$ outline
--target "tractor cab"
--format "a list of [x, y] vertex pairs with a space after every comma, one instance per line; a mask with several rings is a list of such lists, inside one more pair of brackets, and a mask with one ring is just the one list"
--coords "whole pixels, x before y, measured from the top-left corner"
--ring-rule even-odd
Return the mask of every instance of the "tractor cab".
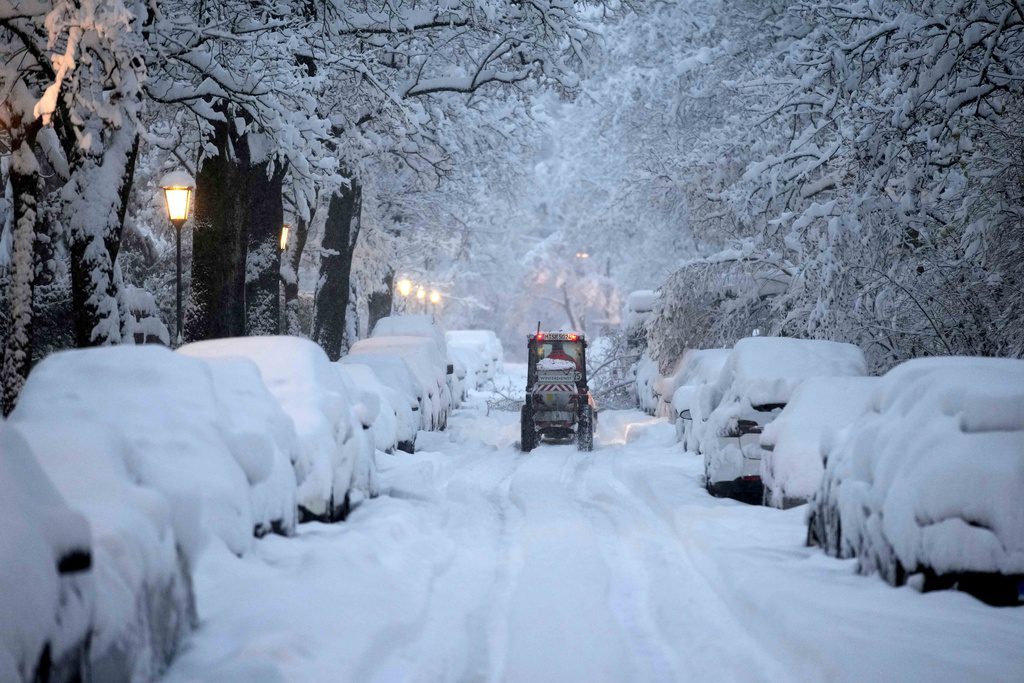
[[592, 450], [596, 407], [587, 385], [586, 362], [586, 342], [583, 335], [573, 332], [538, 332], [528, 337], [528, 363], [526, 399], [521, 415], [522, 429], [521, 447], [525, 451], [531, 451], [542, 439], [557, 440], [568, 440], [574, 437], [580, 450]]

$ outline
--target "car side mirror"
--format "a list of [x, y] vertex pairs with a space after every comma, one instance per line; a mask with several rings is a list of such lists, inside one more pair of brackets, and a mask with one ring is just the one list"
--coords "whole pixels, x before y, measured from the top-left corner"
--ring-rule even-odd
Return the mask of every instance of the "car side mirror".
[[762, 427], [757, 422], [752, 420], [740, 419], [737, 423], [737, 435], [740, 436], [751, 434], [760, 434], [762, 431]]
[[448, 363], [450, 364], [447, 364], [446, 373], [447, 375], [451, 375], [454, 374], [454, 366], [452, 363]]

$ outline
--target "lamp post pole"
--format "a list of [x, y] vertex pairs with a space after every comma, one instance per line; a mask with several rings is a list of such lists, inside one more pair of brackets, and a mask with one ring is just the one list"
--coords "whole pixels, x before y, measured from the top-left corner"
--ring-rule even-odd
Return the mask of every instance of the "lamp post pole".
[[188, 216], [192, 195], [195, 185], [194, 181], [188, 174], [181, 171], [175, 171], [165, 175], [160, 184], [163, 189], [168, 218], [176, 232], [176, 314], [177, 312], [175, 346], [180, 346], [183, 340], [182, 289], [182, 278], [181, 233]]
[[177, 328], [176, 335], [176, 345], [180, 345], [183, 339], [182, 332], [182, 258], [181, 237], [183, 221], [174, 221], [176, 234], [176, 307], [177, 317], [176, 324]]

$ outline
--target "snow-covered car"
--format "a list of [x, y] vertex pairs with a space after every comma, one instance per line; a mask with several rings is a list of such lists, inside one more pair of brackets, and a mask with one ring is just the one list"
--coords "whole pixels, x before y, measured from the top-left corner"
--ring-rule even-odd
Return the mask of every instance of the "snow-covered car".
[[646, 333], [646, 324], [652, 318], [654, 309], [658, 300], [658, 292], [654, 290], [637, 290], [627, 294], [622, 316], [622, 325], [629, 339], [628, 343], [631, 348], [645, 345]]
[[334, 364], [350, 386], [356, 387], [362, 396], [361, 402], [367, 402], [367, 395], [372, 396], [376, 407], [371, 424], [375, 449], [391, 453], [403, 439], [414, 440], [416, 427], [415, 417], [407, 402], [399, 396], [398, 392], [383, 384], [369, 366], [360, 364], [343, 364], [339, 362]]
[[[380, 381], [395, 392], [401, 398], [396, 404], [407, 406], [414, 419], [415, 430], [430, 430], [432, 422], [436, 419], [434, 413], [435, 407], [433, 401], [428, 397], [427, 389], [413, 372], [405, 359], [386, 350], [365, 346], [357, 347], [356, 343], [348, 355], [342, 357], [338, 362], [345, 365], [354, 364], [369, 367]], [[413, 434], [413, 442], [403, 447], [400, 440], [401, 449], [411, 451], [415, 438]]]
[[298, 486], [297, 497], [301, 521], [313, 520], [330, 521], [345, 518], [351, 505], [353, 472], [362, 455], [360, 440], [356, 438], [362, 430], [354, 411], [353, 402], [342, 379], [322, 349], [311, 340], [286, 336], [264, 336], [210, 340], [189, 344], [179, 349], [179, 354], [200, 359], [243, 358], [255, 364], [266, 387], [293, 423], [298, 443], [292, 459]]
[[685, 451], [700, 452], [693, 424], [702, 424], [708, 414], [702, 410], [701, 392], [707, 385], [715, 383], [729, 354], [730, 349], [703, 349], [701, 350], [687, 350], [678, 365], [671, 384], [675, 387], [671, 395], [671, 413], [674, 417], [677, 438], [682, 444]]
[[375, 338], [417, 337], [431, 341], [436, 354], [431, 350], [430, 355], [443, 375], [444, 381], [447, 386], [444, 409], [446, 414], [442, 423], [446, 424], [448, 413], [461, 402], [462, 388], [454, 367], [454, 363], [449, 356], [445, 332], [440, 327], [429, 315], [417, 314], [419, 315], [397, 315], [384, 317], [376, 323], [370, 337]]
[[23, 435], [15, 429], [0, 422], [0, 681], [85, 681], [89, 666], [89, 646], [95, 597], [95, 585], [89, 524], [83, 515], [71, 509], [40, 467]]
[[656, 384], [661, 376], [658, 364], [645, 352], [635, 364], [635, 380], [636, 402], [637, 408], [653, 416], [659, 403], [659, 398], [655, 391]]
[[818, 377], [808, 379], [801, 383], [777, 418], [765, 426], [760, 438], [762, 450], [761, 470], [765, 505], [785, 509], [806, 503], [819, 487], [824, 468], [823, 444], [836, 432], [846, 427], [866, 410], [872, 392], [879, 380], [874, 377]]
[[430, 421], [424, 420], [424, 430], [443, 430], [446, 426], [452, 403], [447, 375], [448, 362], [446, 357], [431, 339], [412, 336], [381, 336], [357, 341], [350, 349], [349, 356], [356, 357], [369, 354], [389, 354], [404, 360], [425, 394], [428, 405]]
[[832, 341], [769, 337], [751, 337], [740, 340], [730, 352], [719, 377], [707, 394], [714, 405], [701, 429], [700, 446], [704, 461], [705, 486], [712, 495], [731, 497], [747, 502], [759, 504], [764, 500], [761, 473], [762, 450], [759, 439], [762, 429], [778, 415], [802, 381], [811, 377], [853, 377], [867, 375], [864, 353], [854, 345]]
[[935, 357], [906, 361], [883, 376], [871, 396], [868, 409], [839, 436], [826, 446], [827, 461], [822, 481], [810, 504], [808, 541], [839, 557], [856, 557], [861, 572], [878, 573], [893, 586], [910, 583], [922, 590], [958, 588], [993, 604], [1020, 604], [1024, 598], [1024, 505], [1020, 504], [1024, 483], [1024, 360], [968, 357]]
[[481, 366], [484, 373], [484, 378], [479, 380], [478, 389], [486, 380], [493, 380], [496, 373], [503, 372], [504, 351], [503, 346], [495, 332], [491, 330], [451, 330], [446, 333], [446, 337], [449, 347], [458, 347], [478, 353], [482, 361]]

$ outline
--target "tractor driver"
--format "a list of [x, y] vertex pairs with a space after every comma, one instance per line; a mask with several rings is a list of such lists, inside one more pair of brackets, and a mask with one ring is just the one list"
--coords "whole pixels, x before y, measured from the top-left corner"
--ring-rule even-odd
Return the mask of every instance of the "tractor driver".
[[552, 359], [570, 361], [577, 365], [576, 359], [566, 353], [563, 347], [563, 343], [560, 341], [552, 341], [552, 351], [545, 357]]

